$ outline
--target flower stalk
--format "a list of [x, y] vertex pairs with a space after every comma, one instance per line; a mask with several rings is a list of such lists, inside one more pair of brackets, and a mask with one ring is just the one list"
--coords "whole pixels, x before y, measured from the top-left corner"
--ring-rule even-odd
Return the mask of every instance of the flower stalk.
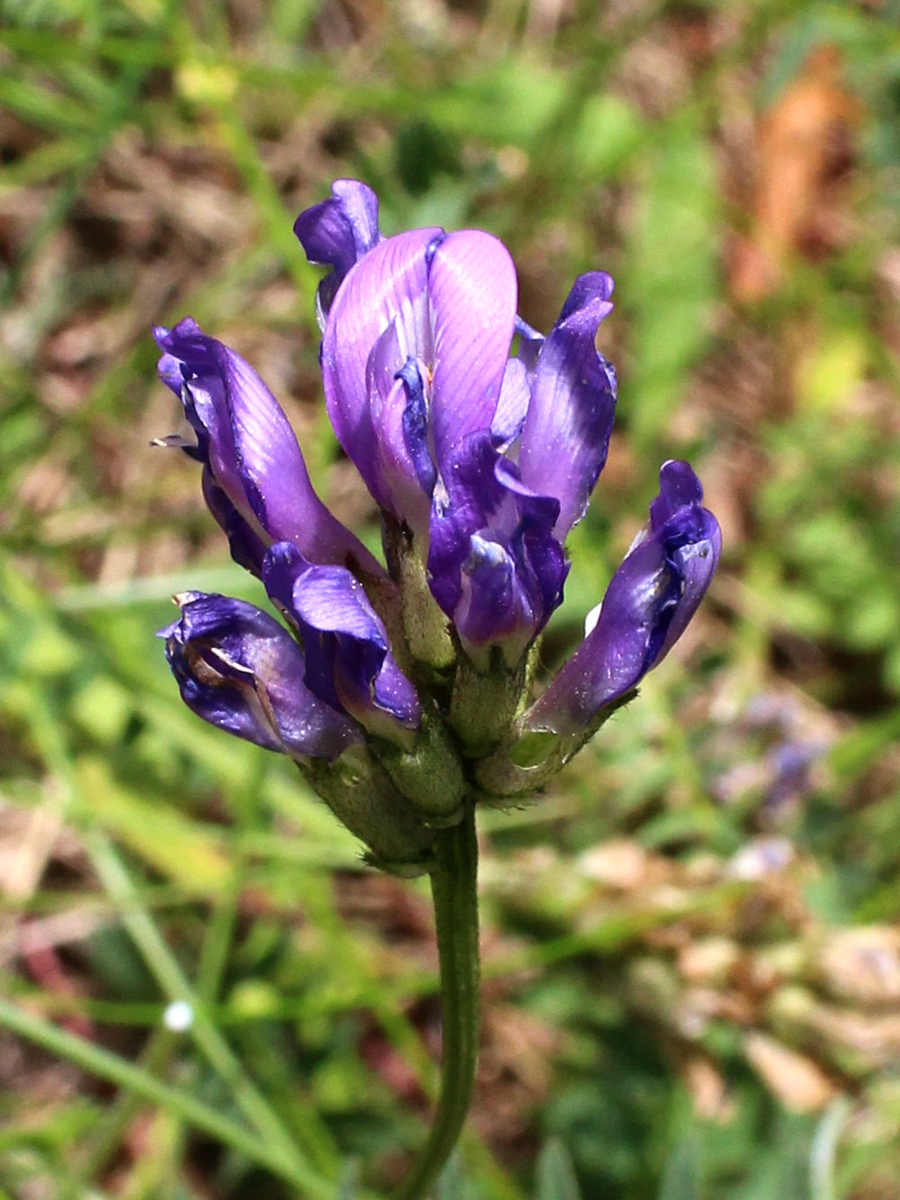
[[438, 832], [434, 847], [435, 865], [430, 873], [439, 957], [442, 1016], [442, 1060], [438, 1103], [428, 1137], [397, 1193], [395, 1200], [422, 1200], [438, 1177], [456, 1143], [469, 1110], [477, 1063], [480, 1026], [480, 968], [477, 881], [477, 847], [474, 803], [467, 800], [463, 819], [456, 825]]

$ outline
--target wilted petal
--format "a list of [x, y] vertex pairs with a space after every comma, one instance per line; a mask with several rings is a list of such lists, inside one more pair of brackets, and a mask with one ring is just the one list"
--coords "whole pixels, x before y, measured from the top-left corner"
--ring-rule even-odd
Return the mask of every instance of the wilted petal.
[[311, 264], [331, 265], [333, 269], [320, 283], [317, 292], [317, 308], [322, 329], [337, 290], [351, 267], [381, 240], [378, 224], [378, 198], [366, 184], [354, 180], [342, 179], [332, 183], [332, 197], [302, 212], [295, 221], [294, 230]]
[[418, 727], [421, 714], [414, 687], [399, 669], [391, 653], [385, 629], [357, 580], [343, 567], [310, 565], [291, 543], [279, 543], [267, 552], [262, 577], [271, 598], [298, 628], [306, 654], [306, 684], [326, 702], [356, 718], [369, 731], [392, 740], [406, 741], [408, 732]]
[[549, 730], [566, 736], [587, 725], [607, 707], [634, 690], [645, 674], [661, 661], [688, 624], [707, 589], [718, 562], [721, 546], [721, 532], [714, 516], [699, 504], [703, 490], [687, 463], [669, 462], [660, 471], [660, 494], [651, 506], [651, 522], [613, 577], [591, 631], [524, 719], [524, 727], [530, 731]]
[[532, 383], [532, 396], [522, 433], [518, 460], [524, 481], [537, 492], [558, 497], [562, 506], [554, 533], [563, 542], [571, 527], [583, 516], [591, 492], [605, 462], [613, 424], [616, 396], [615, 372], [596, 350], [595, 339], [599, 323], [611, 310], [612, 279], [603, 272], [593, 272], [577, 278], [558, 321], [540, 349]]
[[[340, 443], [358, 469], [377, 503], [401, 520], [405, 514], [393, 509], [391, 486], [383, 475], [383, 455], [377, 448], [386, 436], [373, 418], [370, 389], [375, 371], [379, 379], [392, 378], [411, 360], [431, 361], [431, 334], [427, 317], [428, 248], [441, 233], [439, 229], [422, 229], [381, 241], [352, 268], [337, 294], [326, 324], [322, 347], [323, 382], [328, 413]], [[380, 341], [392, 326], [389, 343]], [[377, 365], [369, 361], [377, 346]], [[394, 448], [387, 452], [396, 458]]]
[[350, 745], [363, 740], [355, 725], [312, 693], [303, 683], [305, 667], [303, 652], [289, 633], [270, 617], [249, 603], [215, 594], [186, 593], [176, 598], [182, 610], [180, 618], [159, 634], [166, 639], [166, 656], [187, 705], [206, 721], [254, 743], [298, 757], [335, 759]]
[[[171, 330], [157, 327], [153, 334], [164, 353], [160, 361], [160, 377], [183, 399], [186, 414], [198, 437], [197, 453], [210, 469], [214, 482], [231, 506], [264, 546], [274, 541], [289, 540], [314, 561], [358, 564], [366, 573], [379, 574], [382, 570], [361, 543], [332, 515], [313, 490], [296, 437], [278, 402], [252, 368], [238, 355], [216, 339], [204, 335], [194, 321], [187, 317]], [[212, 508], [218, 520], [222, 520], [223, 504]], [[258, 573], [262, 563], [248, 564]]]
[[437, 462], [441, 471], [455, 444], [470, 434], [490, 427], [497, 406], [514, 330], [517, 290], [516, 272], [508, 251], [497, 238], [479, 231], [465, 231], [449, 234], [434, 251], [428, 279], [428, 295], [433, 337], [432, 425]]

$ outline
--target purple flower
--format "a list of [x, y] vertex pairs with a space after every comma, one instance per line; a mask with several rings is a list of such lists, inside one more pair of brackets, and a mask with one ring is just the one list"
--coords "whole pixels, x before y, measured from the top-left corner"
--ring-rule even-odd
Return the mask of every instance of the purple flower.
[[660, 470], [660, 493], [650, 505], [650, 519], [612, 579], [598, 610], [591, 614], [586, 638], [523, 720], [523, 728], [567, 735], [582, 729], [635, 689], [642, 678], [664, 658], [689, 623], [711, 581], [721, 550], [721, 534], [715, 517], [701, 505], [703, 492], [699, 481], [687, 463], [669, 460]]
[[338, 711], [350, 713], [368, 732], [405, 745], [420, 723], [421, 710], [415, 689], [397, 665], [390, 648], [387, 632], [360, 584], [345, 567], [310, 564], [291, 542], [279, 542], [268, 551], [263, 564], [263, 579], [270, 597], [297, 631], [306, 649], [306, 679], [315, 692]]
[[190, 592], [175, 597], [181, 611], [179, 619], [159, 632], [166, 642], [166, 656], [187, 705], [203, 719], [249, 741], [300, 758], [336, 759], [351, 745], [363, 742], [362, 734], [352, 721], [315, 695], [304, 683], [305, 667], [302, 648], [278, 622], [249, 603], [219, 595]]
[[426, 855], [435, 835], [366, 750], [362, 729], [347, 715], [322, 699], [305, 685], [304, 651], [278, 622], [249, 603], [215, 594], [185, 593], [175, 598], [181, 609], [180, 618], [159, 633], [166, 643], [166, 656], [186, 704], [204, 720], [251, 742], [290, 755], [345, 826], [367, 843], [377, 862], [383, 865], [416, 863]]
[[[242, 617], [242, 655], [250, 664], [274, 651], [272, 625], [281, 633], [280, 647], [294, 645], [298, 654], [286, 658], [323, 704], [358, 721], [358, 741], [364, 729], [397, 739], [417, 727], [420, 715], [416, 695], [391, 656], [386, 630], [365, 596], [362, 580], [384, 599], [395, 591], [382, 566], [331, 513], [314, 492], [295, 435], [276, 400], [249, 365], [232, 350], [203, 333], [190, 317], [169, 330], [159, 327], [153, 333], [163, 353], [159, 363], [160, 378], [179, 396], [198, 442], [181, 448], [203, 464], [203, 492], [213, 513], [227, 533], [235, 559], [258, 576], [270, 573], [269, 566], [291, 554], [307, 568], [303, 599], [294, 607], [314, 614], [305, 622], [307, 653], [306, 658], [288, 633], [258, 610], [256, 626]], [[264, 736], [245, 712], [239, 723], [234, 712], [222, 715], [205, 692], [202, 703], [191, 704], [201, 715], [269, 748], [286, 749], [276, 738]], [[354, 627], [331, 636], [329, 654], [322, 654], [321, 633], [333, 634], [323, 613], [344, 599], [345, 608], [358, 614]], [[170, 664], [184, 681], [187, 659], [170, 656]], [[315, 745], [302, 753], [315, 757], [332, 757], [330, 749], [316, 751]], [[316, 601], [328, 579], [327, 599]]]
[[217, 340], [204, 334], [189, 316], [170, 329], [155, 327], [153, 335], [163, 353], [158, 365], [160, 377], [180, 399], [198, 442], [194, 446], [170, 438], [203, 466], [203, 493], [212, 512], [227, 535], [236, 561], [259, 575], [267, 546], [287, 539], [316, 561], [345, 564], [378, 577], [384, 571], [353, 534], [334, 517], [314, 492], [296, 437], [281, 407], [255, 372], [240, 356]]
[[[582, 644], [529, 709], [529, 650], [560, 603], [569, 567], [564, 542], [581, 517], [607, 457], [616, 401], [616, 373], [594, 346], [598, 325], [611, 311], [612, 279], [600, 271], [579, 276], [546, 339], [517, 316], [517, 276], [507, 249], [489, 233], [426, 228], [384, 238], [379, 231], [377, 198], [362, 182], [338, 180], [330, 198], [300, 214], [294, 227], [310, 261], [330, 267], [316, 294], [325, 403], [337, 436], [382, 511], [387, 571], [328, 510], [313, 489], [297, 441], [277, 401], [246, 362], [187, 318], [171, 329], [156, 329], [162, 379], [180, 397], [197, 444], [172, 439], [203, 465], [203, 491], [238, 560], [260, 578], [291, 631], [244, 602], [188, 593], [180, 620], [164, 631], [170, 663], [188, 704], [206, 720], [298, 760], [326, 801], [382, 856], [399, 852], [378, 823], [393, 820], [404, 829], [401, 853], [417, 856], [429, 842], [424, 824], [457, 820], [460, 798], [473, 774], [484, 792], [513, 795], [540, 785], [665, 656], [693, 615], [714, 573], [722, 540], [693, 471], [684, 463], [664, 463], [648, 524], [615, 574]], [[338, 758], [364, 758], [366, 788], [348, 800]], [[522, 746], [542, 745], [537, 772], [523, 769]]]
[[[517, 661], [561, 601], [567, 565], [562, 548], [569, 530], [581, 517], [606, 456], [615, 408], [615, 374], [593, 345], [599, 323], [611, 310], [612, 279], [601, 271], [580, 276], [547, 340], [516, 319], [516, 273], [506, 249], [491, 235], [474, 230], [448, 234], [434, 227], [384, 239], [378, 234], [368, 189], [342, 181], [331, 200], [301, 216], [295, 227], [311, 261], [333, 263], [321, 354], [326, 401], [338, 438], [381, 508], [409, 529], [428, 570], [432, 594], [475, 662], [487, 663], [490, 646], [500, 646], [509, 665]], [[509, 357], [515, 333], [521, 336], [520, 354]], [[357, 236], [360, 210], [365, 210], [364, 237]]]
[[633, 697], [643, 677], [662, 661], [689, 623], [710, 583], [721, 553], [721, 533], [715, 517], [701, 505], [702, 487], [688, 463], [670, 460], [660, 468], [660, 493], [650, 505], [650, 518], [611, 580], [602, 602], [587, 616], [585, 639], [556, 675], [537, 701], [514, 722], [502, 747], [476, 766], [476, 776], [485, 791], [502, 797], [531, 793], [576, 753], [616, 708]]

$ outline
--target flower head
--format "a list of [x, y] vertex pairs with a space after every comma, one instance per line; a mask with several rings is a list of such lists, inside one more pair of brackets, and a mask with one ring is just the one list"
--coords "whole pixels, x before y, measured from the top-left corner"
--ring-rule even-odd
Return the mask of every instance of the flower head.
[[[166, 635], [169, 659], [188, 703], [207, 720], [319, 768], [313, 785], [329, 793], [326, 765], [364, 746], [427, 827], [453, 819], [468, 778], [485, 791], [511, 795], [537, 785], [579, 747], [608, 711], [633, 693], [640, 679], [665, 656], [694, 613], [716, 568], [722, 538], [688, 464], [665, 463], [648, 524], [616, 573], [583, 642], [536, 702], [528, 707], [527, 656], [562, 598], [569, 567], [564, 541], [582, 516], [606, 459], [616, 403], [616, 373], [594, 346], [599, 323], [612, 311], [610, 276], [596, 270], [578, 277], [546, 339], [518, 317], [516, 272], [506, 248], [489, 233], [428, 228], [383, 238], [375, 194], [363, 183], [341, 179], [328, 199], [301, 214], [294, 228], [311, 262], [329, 266], [316, 294], [325, 403], [338, 439], [382, 512], [387, 571], [328, 510], [312, 488], [299, 446], [278, 403], [245, 361], [186, 318], [172, 329], [156, 329], [162, 378], [181, 399], [197, 443], [183, 448], [202, 464], [204, 493], [238, 560], [261, 578], [292, 632], [241, 602], [192, 595]], [[521, 742], [537, 736], [552, 748], [536, 775], [521, 767]]]

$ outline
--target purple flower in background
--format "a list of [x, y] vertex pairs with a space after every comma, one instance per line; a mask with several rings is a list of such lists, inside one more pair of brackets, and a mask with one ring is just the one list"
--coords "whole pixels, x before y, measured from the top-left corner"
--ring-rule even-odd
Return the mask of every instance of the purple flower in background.
[[[296, 439], [277, 401], [245, 361], [186, 318], [171, 329], [156, 329], [162, 379], [180, 398], [197, 443], [181, 446], [202, 465], [204, 494], [238, 561], [260, 577], [291, 632], [253, 607], [221, 597], [187, 596], [181, 619], [165, 631], [169, 660], [188, 704], [208, 721], [309, 764], [335, 762], [348, 752], [367, 754], [426, 821], [453, 821], [465, 778], [476, 777], [482, 790], [508, 795], [541, 784], [515, 761], [516, 745], [535, 734], [551, 741], [558, 766], [669, 651], [697, 608], [715, 570], [721, 543], [717, 522], [701, 504], [701, 487], [687, 463], [665, 463], [648, 525], [618, 569], [584, 641], [535, 703], [528, 707], [525, 664], [529, 651], [562, 599], [567, 572], [566, 537], [583, 515], [607, 455], [616, 401], [616, 373], [594, 346], [598, 325], [611, 311], [612, 279], [600, 271], [579, 276], [546, 339], [517, 317], [517, 276], [507, 249], [489, 233], [426, 228], [384, 238], [379, 231], [377, 198], [365, 184], [342, 179], [333, 185], [332, 197], [300, 214], [294, 227], [310, 261], [330, 267], [317, 292], [324, 399], [338, 440], [382, 512], [387, 571], [327, 509], [313, 489]], [[323, 766], [312, 781], [325, 794], [331, 788]]]

